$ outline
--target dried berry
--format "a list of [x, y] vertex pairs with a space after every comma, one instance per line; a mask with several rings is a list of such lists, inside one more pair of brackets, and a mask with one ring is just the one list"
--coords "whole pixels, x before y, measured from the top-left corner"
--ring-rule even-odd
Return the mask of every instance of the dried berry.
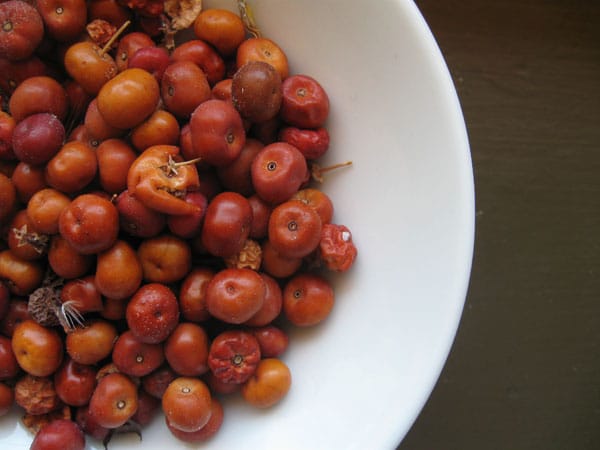
[[36, 434], [43, 426], [55, 420], [60, 419], [72, 419], [71, 409], [68, 405], [64, 405], [63, 407], [50, 412], [45, 414], [39, 414], [35, 415], [33, 414], [25, 413], [22, 419], [23, 424], [32, 434]]
[[86, 25], [86, 30], [92, 41], [96, 43], [98, 46], [102, 47], [106, 45], [117, 31], [116, 27], [107, 21], [102, 19], [95, 19]]
[[225, 263], [228, 268], [245, 268], [254, 270], [258, 270], [260, 268], [262, 259], [262, 250], [258, 242], [248, 238], [245, 242], [244, 246], [240, 252], [231, 256], [232, 257], [225, 258]]
[[210, 347], [208, 361], [209, 366], [212, 374], [222, 382], [239, 384], [243, 383], [252, 376], [261, 358], [260, 347], [258, 341], [252, 334], [239, 330], [229, 330], [222, 333], [215, 337]]
[[322, 230], [321, 239], [319, 245], [320, 258], [325, 264], [327, 268], [334, 271], [343, 272], [348, 270], [352, 266], [357, 255], [357, 250], [352, 240], [352, 235], [349, 229], [345, 225], [329, 224], [324, 224]]
[[181, 30], [187, 28], [192, 25], [202, 9], [202, 0], [164, 0], [164, 11], [171, 19], [171, 27], [176, 30]]
[[15, 386], [15, 402], [24, 409], [29, 414], [33, 415], [46, 414], [59, 408], [62, 404], [55, 390], [52, 378], [48, 377], [38, 377], [27, 374], [18, 380]]

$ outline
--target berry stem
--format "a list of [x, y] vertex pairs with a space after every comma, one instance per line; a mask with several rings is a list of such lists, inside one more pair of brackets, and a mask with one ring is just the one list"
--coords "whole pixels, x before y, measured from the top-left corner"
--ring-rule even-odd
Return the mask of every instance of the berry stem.
[[168, 177], [178, 174], [177, 168], [188, 165], [194, 164], [203, 160], [200, 157], [185, 161], [177, 162], [173, 159], [171, 155], [169, 155], [169, 159], [167, 164], [160, 167], [164, 171]]
[[116, 40], [124, 31], [130, 24], [132, 22], [128, 19], [113, 35], [101, 50], [100, 55], [102, 56], [109, 51]]
[[352, 165], [352, 161], [344, 161], [346, 162], [334, 164], [330, 166], [322, 167], [315, 163], [312, 164], [311, 169], [311, 174], [314, 179], [319, 182], [323, 182], [323, 174], [339, 168], [347, 167]]

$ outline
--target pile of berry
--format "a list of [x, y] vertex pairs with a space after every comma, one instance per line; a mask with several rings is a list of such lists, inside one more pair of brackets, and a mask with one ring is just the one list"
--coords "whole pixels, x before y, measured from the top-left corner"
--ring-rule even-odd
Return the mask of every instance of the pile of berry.
[[83, 449], [86, 434], [107, 443], [114, 433], [138, 431], [162, 410], [168, 428], [176, 437], [189, 442], [206, 441], [219, 430], [223, 420], [222, 395], [239, 395], [259, 409], [276, 405], [290, 390], [291, 374], [282, 357], [288, 345], [288, 328], [315, 326], [328, 317], [334, 305], [334, 293], [325, 273], [348, 271], [358, 254], [348, 227], [333, 222], [333, 202], [319, 187], [326, 169], [315, 162], [329, 150], [329, 97], [320, 83], [310, 76], [290, 73], [286, 54], [274, 41], [259, 34], [246, 1], [239, 1], [240, 14], [220, 9], [201, 9], [201, 1], [83, 0], [10, 0], [0, 3], [0, 226], [0, 416], [15, 407], [23, 410], [23, 423], [35, 434], [32, 449]]

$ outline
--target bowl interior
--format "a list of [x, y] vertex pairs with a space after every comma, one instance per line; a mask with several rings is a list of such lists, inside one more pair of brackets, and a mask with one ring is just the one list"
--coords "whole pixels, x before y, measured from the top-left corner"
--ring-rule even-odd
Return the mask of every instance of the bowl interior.
[[[304, 73], [318, 79], [329, 93], [332, 109], [328, 125], [332, 144], [323, 164], [352, 160], [353, 165], [327, 175], [323, 188], [335, 202], [335, 222], [349, 226], [360, 255], [351, 271], [335, 278], [336, 306], [327, 321], [312, 329], [292, 330], [290, 348], [283, 358], [292, 370], [293, 386], [285, 400], [273, 409], [258, 412], [237, 399], [225, 400], [225, 421], [219, 433], [203, 449], [241, 448], [270, 449], [394, 448], [408, 430], [432, 390], [452, 344], [464, 302], [470, 270], [474, 229], [472, 169], [467, 138], [459, 104], [448, 71], [436, 44], [414, 3], [408, 0], [385, 0], [368, 3], [356, 0], [249, 1], [263, 34], [275, 40], [288, 54], [292, 73]], [[161, 416], [144, 433], [142, 443], [133, 435], [118, 436], [111, 444], [111, 449], [186, 447], [168, 433]], [[0, 418], [0, 440], [5, 448], [28, 448], [31, 438], [16, 422], [16, 416]], [[226, 7], [235, 11], [235, 1], [205, 0], [204, 7]], [[90, 445], [102, 448], [96, 441]]]

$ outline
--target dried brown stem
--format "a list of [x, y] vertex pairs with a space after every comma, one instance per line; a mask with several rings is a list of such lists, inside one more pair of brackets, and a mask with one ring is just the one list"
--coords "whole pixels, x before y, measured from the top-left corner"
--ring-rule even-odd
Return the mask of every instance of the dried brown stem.
[[319, 182], [323, 182], [323, 174], [340, 168], [347, 167], [352, 165], [352, 161], [346, 161], [346, 162], [334, 164], [330, 166], [324, 167], [320, 167], [317, 163], [313, 163], [311, 167], [311, 174], [314, 179]]
[[111, 48], [114, 43], [118, 38], [130, 24], [132, 22], [128, 19], [113, 35], [105, 45], [100, 52], [101, 56], [108, 52]]

